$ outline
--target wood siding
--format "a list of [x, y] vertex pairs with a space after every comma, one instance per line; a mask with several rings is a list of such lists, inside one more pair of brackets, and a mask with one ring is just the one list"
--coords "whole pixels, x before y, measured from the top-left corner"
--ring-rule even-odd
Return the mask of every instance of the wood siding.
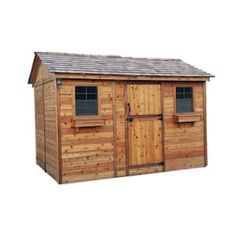
[[51, 79], [54, 78], [54, 75], [49, 72], [44, 64], [40, 63], [37, 71], [36, 82], [35, 80], [34, 86], [36, 86], [43, 83], [43, 82]]
[[44, 105], [43, 101], [44, 99], [43, 90], [43, 86], [39, 86], [34, 88], [35, 96], [35, 121], [36, 137], [35, 135], [36, 141], [36, 163], [40, 166], [45, 170], [45, 144], [44, 140], [45, 136], [44, 123]]
[[46, 166], [46, 170], [52, 177], [58, 181], [59, 181], [59, 174], [58, 147], [58, 141], [57, 130], [58, 132], [57, 123], [57, 119], [56, 98], [56, 85], [54, 80], [43, 85], [44, 87], [44, 104], [45, 124], [45, 144]]
[[[185, 86], [186, 82], [168, 82], [158, 85], [158, 94], [162, 94], [162, 97], [148, 102], [151, 106], [150, 110], [154, 113], [160, 113], [163, 108], [164, 117], [163, 121], [157, 121], [158, 123], [162, 122], [162, 126], [159, 125], [157, 129], [160, 133], [159, 138], [162, 132], [165, 137], [157, 142], [164, 146], [157, 150], [160, 159], [147, 161], [151, 163], [157, 163], [152, 166], [137, 165], [140, 163], [128, 163], [127, 136], [126, 132], [131, 128], [127, 123], [127, 104], [128, 92], [126, 83], [117, 81], [69, 80], [63, 80], [63, 84], [59, 88], [59, 106], [61, 137], [61, 141], [62, 183], [111, 177], [149, 173], [187, 168], [204, 166], [205, 149], [206, 147], [204, 139], [204, 91], [202, 82], [188, 82], [188, 86], [193, 86], [194, 101], [194, 111], [201, 117], [200, 121], [188, 123], [178, 123], [175, 114], [175, 86]], [[84, 86], [94, 85], [98, 86], [99, 96], [98, 108], [99, 110], [99, 115], [94, 117], [75, 117], [75, 95], [74, 90], [77, 85]], [[148, 146], [148, 142], [156, 141], [153, 138], [152, 141], [148, 140], [142, 144]], [[141, 112], [140, 115], [150, 115], [150, 112]], [[150, 87], [145, 93], [150, 92], [154, 87]], [[157, 164], [164, 161], [164, 166]], [[160, 100], [157, 104], [153, 104], [156, 100]], [[86, 119], [88, 122], [88, 127], [86, 127]], [[137, 104], [136, 108], [140, 109]], [[99, 123], [99, 127], [95, 125]]]
[[[89, 79], [85, 76], [81, 79], [63, 79], [62, 85], [56, 86], [55, 76], [47, 71], [46, 67], [40, 63], [36, 81], [34, 85], [35, 93], [36, 145], [36, 161], [41, 167], [60, 183], [64, 183], [87, 180], [120, 176], [150, 173], [205, 166], [207, 162], [206, 131], [206, 119], [205, 82], [194, 82], [172, 81], [157, 83], [153, 86], [154, 82], [139, 82], [138, 84], [146, 84], [141, 89], [143, 101], [136, 91], [127, 81], [110, 80]], [[75, 116], [75, 86], [91, 86], [98, 86], [98, 106], [99, 114], [95, 116]], [[176, 86], [193, 86], [193, 97], [194, 117], [176, 115], [176, 109], [175, 92]], [[137, 130], [142, 130], [140, 143], [131, 142], [133, 146], [144, 145], [145, 158], [138, 160], [134, 152], [135, 148], [129, 149], [129, 135], [135, 135]], [[140, 116], [141, 124], [138, 119], [131, 122], [127, 122], [128, 115], [136, 117]], [[154, 116], [163, 113], [163, 120], [156, 120]], [[130, 115], [127, 107], [129, 102], [133, 103]], [[161, 147], [153, 151], [152, 145]], [[130, 155], [133, 151], [134, 157], [130, 160]]]
[[56, 84], [51, 75], [47, 72], [46, 68], [42, 65], [40, 65], [37, 76], [36, 81], [34, 88], [35, 92], [35, 109], [36, 131], [36, 163], [40, 166], [57, 181], [59, 182], [59, 173], [58, 150], [58, 137], [57, 114], [56, 89]]
[[[190, 82], [186, 83], [182, 82], [170, 83], [164, 83], [162, 88], [163, 94], [164, 116], [165, 136], [164, 140], [165, 144], [164, 148], [165, 158], [165, 170], [173, 170], [194, 167], [199, 167], [204, 166], [205, 162], [204, 160], [206, 147], [204, 135], [204, 124], [205, 120], [204, 115], [204, 83], [200, 82]], [[195, 122], [183, 123], [178, 123], [175, 116], [176, 111], [175, 110], [175, 90], [176, 86], [193, 86], [193, 106], [194, 112], [197, 112], [201, 117], [200, 121]]]
[[[114, 122], [113, 99], [113, 86], [112, 82], [95, 82], [97, 83], [81, 81], [63, 81], [63, 85], [60, 88], [59, 98], [60, 104], [61, 147], [62, 169], [62, 182], [71, 182], [81, 180], [95, 179], [99, 178], [112, 177], [115, 175], [114, 168], [115, 165], [114, 160]], [[75, 93], [74, 95], [75, 86], [87, 86], [92, 84], [98, 86], [99, 108], [99, 114], [96, 118], [104, 121], [104, 125], [97, 127], [81, 127], [77, 130], [74, 126], [74, 119], [78, 119], [77, 124], [80, 118], [84, 121], [87, 117], [75, 117]], [[92, 119], [90, 115], [87, 119], [88, 120]]]

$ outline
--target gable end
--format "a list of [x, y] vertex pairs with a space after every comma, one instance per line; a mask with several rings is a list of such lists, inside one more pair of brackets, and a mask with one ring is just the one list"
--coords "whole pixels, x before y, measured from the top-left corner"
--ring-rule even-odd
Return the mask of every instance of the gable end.
[[31, 70], [30, 75], [28, 80], [28, 84], [32, 84], [33, 87], [36, 82], [37, 81], [49, 79], [53, 77], [53, 73], [50, 72], [47, 67], [41, 60], [35, 52], [35, 55]]

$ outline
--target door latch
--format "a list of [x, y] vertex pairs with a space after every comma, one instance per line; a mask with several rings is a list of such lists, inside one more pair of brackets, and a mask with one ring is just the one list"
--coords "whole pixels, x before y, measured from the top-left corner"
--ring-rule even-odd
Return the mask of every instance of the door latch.
[[159, 118], [159, 120], [163, 120], [163, 113], [159, 113], [161, 114], [158, 114]]
[[130, 117], [129, 117], [126, 119], [130, 122], [132, 122], [134, 118]]

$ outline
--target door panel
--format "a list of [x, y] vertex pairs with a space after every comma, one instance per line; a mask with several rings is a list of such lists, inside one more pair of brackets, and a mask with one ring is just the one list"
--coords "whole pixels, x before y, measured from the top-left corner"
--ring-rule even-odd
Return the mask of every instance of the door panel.
[[162, 146], [161, 125], [161, 121], [154, 119], [135, 119], [129, 123], [130, 135], [129, 137], [130, 143], [129, 142], [130, 148], [129, 163], [131, 166], [158, 163], [162, 162]]
[[132, 84], [128, 85], [127, 94], [129, 108], [129, 112], [127, 118], [128, 122], [129, 150], [129, 166], [135, 166], [149, 164], [159, 163], [163, 162], [162, 151], [162, 121], [160, 120], [161, 116], [159, 116], [161, 113], [161, 92], [159, 84]]
[[158, 84], [130, 84], [132, 85], [128, 85], [128, 100], [130, 108], [130, 112], [129, 115], [149, 115], [161, 113], [161, 105], [160, 100], [161, 102], [160, 91], [160, 85]]

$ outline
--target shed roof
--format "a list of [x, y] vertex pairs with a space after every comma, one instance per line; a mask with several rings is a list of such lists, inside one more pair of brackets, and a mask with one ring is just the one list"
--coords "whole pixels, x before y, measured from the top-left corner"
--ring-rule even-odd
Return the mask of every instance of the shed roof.
[[55, 73], [82, 74], [91, 74], [114, 75], [139, 76], [149, 76], [188, 77], [212, 77], [212, 75], [208, 73], [178, 59], [145, 58], [135, 58], [131, 57], [111, 56], [91, 55], [77, 54], [61, 53], [47, 52], [36, 52], [36, 54], [42, 62], [47, 67], [50, 72]]

